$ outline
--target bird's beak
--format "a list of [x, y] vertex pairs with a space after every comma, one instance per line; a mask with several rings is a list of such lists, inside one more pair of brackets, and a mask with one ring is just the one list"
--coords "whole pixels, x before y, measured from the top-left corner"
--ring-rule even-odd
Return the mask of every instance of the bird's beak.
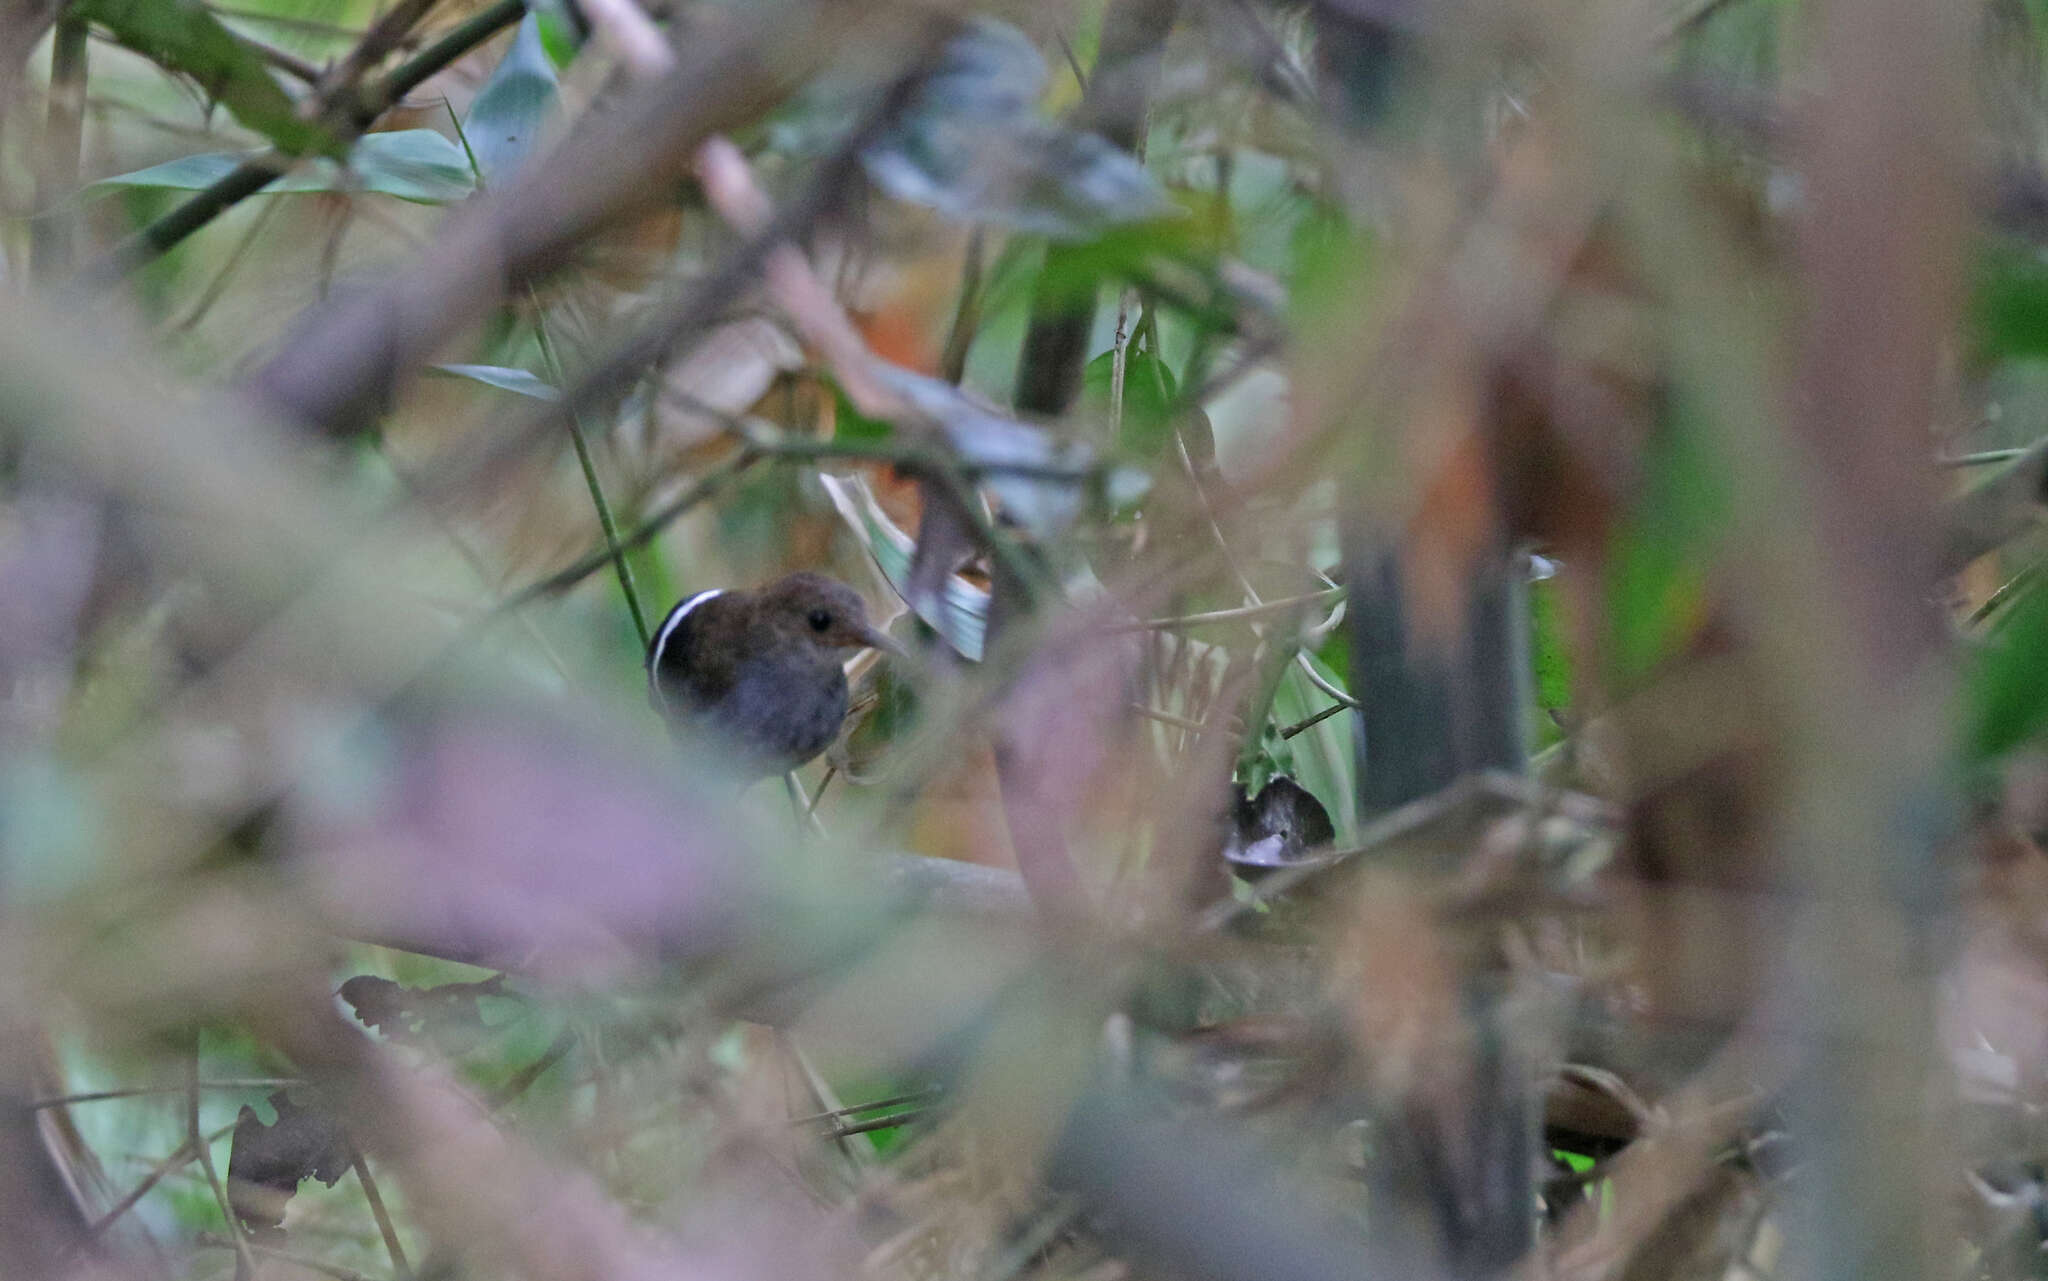
[[906, 650], [892, 638], [878, 628], [868, 624], [863, 624], [853, 632], [854, 637], [864, 646], [898, 658], [907, 657]]

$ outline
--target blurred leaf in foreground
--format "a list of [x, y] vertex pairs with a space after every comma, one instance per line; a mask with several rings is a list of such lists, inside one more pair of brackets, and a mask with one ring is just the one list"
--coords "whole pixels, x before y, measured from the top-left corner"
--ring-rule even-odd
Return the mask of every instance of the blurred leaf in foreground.
[[871, 179], [894, 198], [931, 207], [957, 220], [986, 222], [1058, 239], [1087, 239], [1109, 225], [1159, 216], [1175, 207], [1138, 159], [1099, 136], [1054, 125], [1038, 115], [1037, 106], [1047, 75], [1044, 59], [1028, 38], [1011, 25], [986, 18], [975, 21], [950, 46], [901, 124], [862, 155]]

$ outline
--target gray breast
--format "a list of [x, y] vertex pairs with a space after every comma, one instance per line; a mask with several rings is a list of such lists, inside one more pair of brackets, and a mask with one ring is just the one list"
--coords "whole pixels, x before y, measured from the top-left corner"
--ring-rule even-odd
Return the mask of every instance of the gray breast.
[[770, 669], [779, 665], [745, 665], [729, 693], [716, 710], [723, 732], [740, 743], [764, 770], [781, 773], [816, 757], [836, 738], [848, 709], [848, 689], [843, 670], [835, 664]]

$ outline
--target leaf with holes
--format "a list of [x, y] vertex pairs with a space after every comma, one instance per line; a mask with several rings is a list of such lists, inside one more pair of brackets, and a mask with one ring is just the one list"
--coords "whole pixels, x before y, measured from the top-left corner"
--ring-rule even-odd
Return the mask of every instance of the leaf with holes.
[[331, 1188], [352, 1165], [352, 1149], [337, 1123], [321, 1107], [297, 1105], [284, 1090], [268, 1096], [277, 1119], [266, 1126], [251, 1106], [241, 1107], [232, 1136], [226, 1191], [236, 1218], [252, 1237], [275, 1239], [283, 1236], [282, 1223], [288, 1203], [304, 1178], [316, 1178]]

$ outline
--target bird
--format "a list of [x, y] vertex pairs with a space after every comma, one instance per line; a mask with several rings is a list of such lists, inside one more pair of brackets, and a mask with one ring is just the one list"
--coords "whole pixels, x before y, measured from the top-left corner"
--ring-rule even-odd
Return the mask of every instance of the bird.
[[869, 622], [863, 599], [848, 585], [822, 574], [805, 571], [788, 575], [756, 590], [708, 589], [683, 598], [667, 613], [649, 646], [646, 662], [651, 702], [679, 741], [710, 735], [729, 748], [722, 765], [746, 783], [792, 770], [822, 753], [838, 735], [848, 709], [848, 686], [843, 665], [853, 651], [872, 648], [899, 655], [902, 649]]

